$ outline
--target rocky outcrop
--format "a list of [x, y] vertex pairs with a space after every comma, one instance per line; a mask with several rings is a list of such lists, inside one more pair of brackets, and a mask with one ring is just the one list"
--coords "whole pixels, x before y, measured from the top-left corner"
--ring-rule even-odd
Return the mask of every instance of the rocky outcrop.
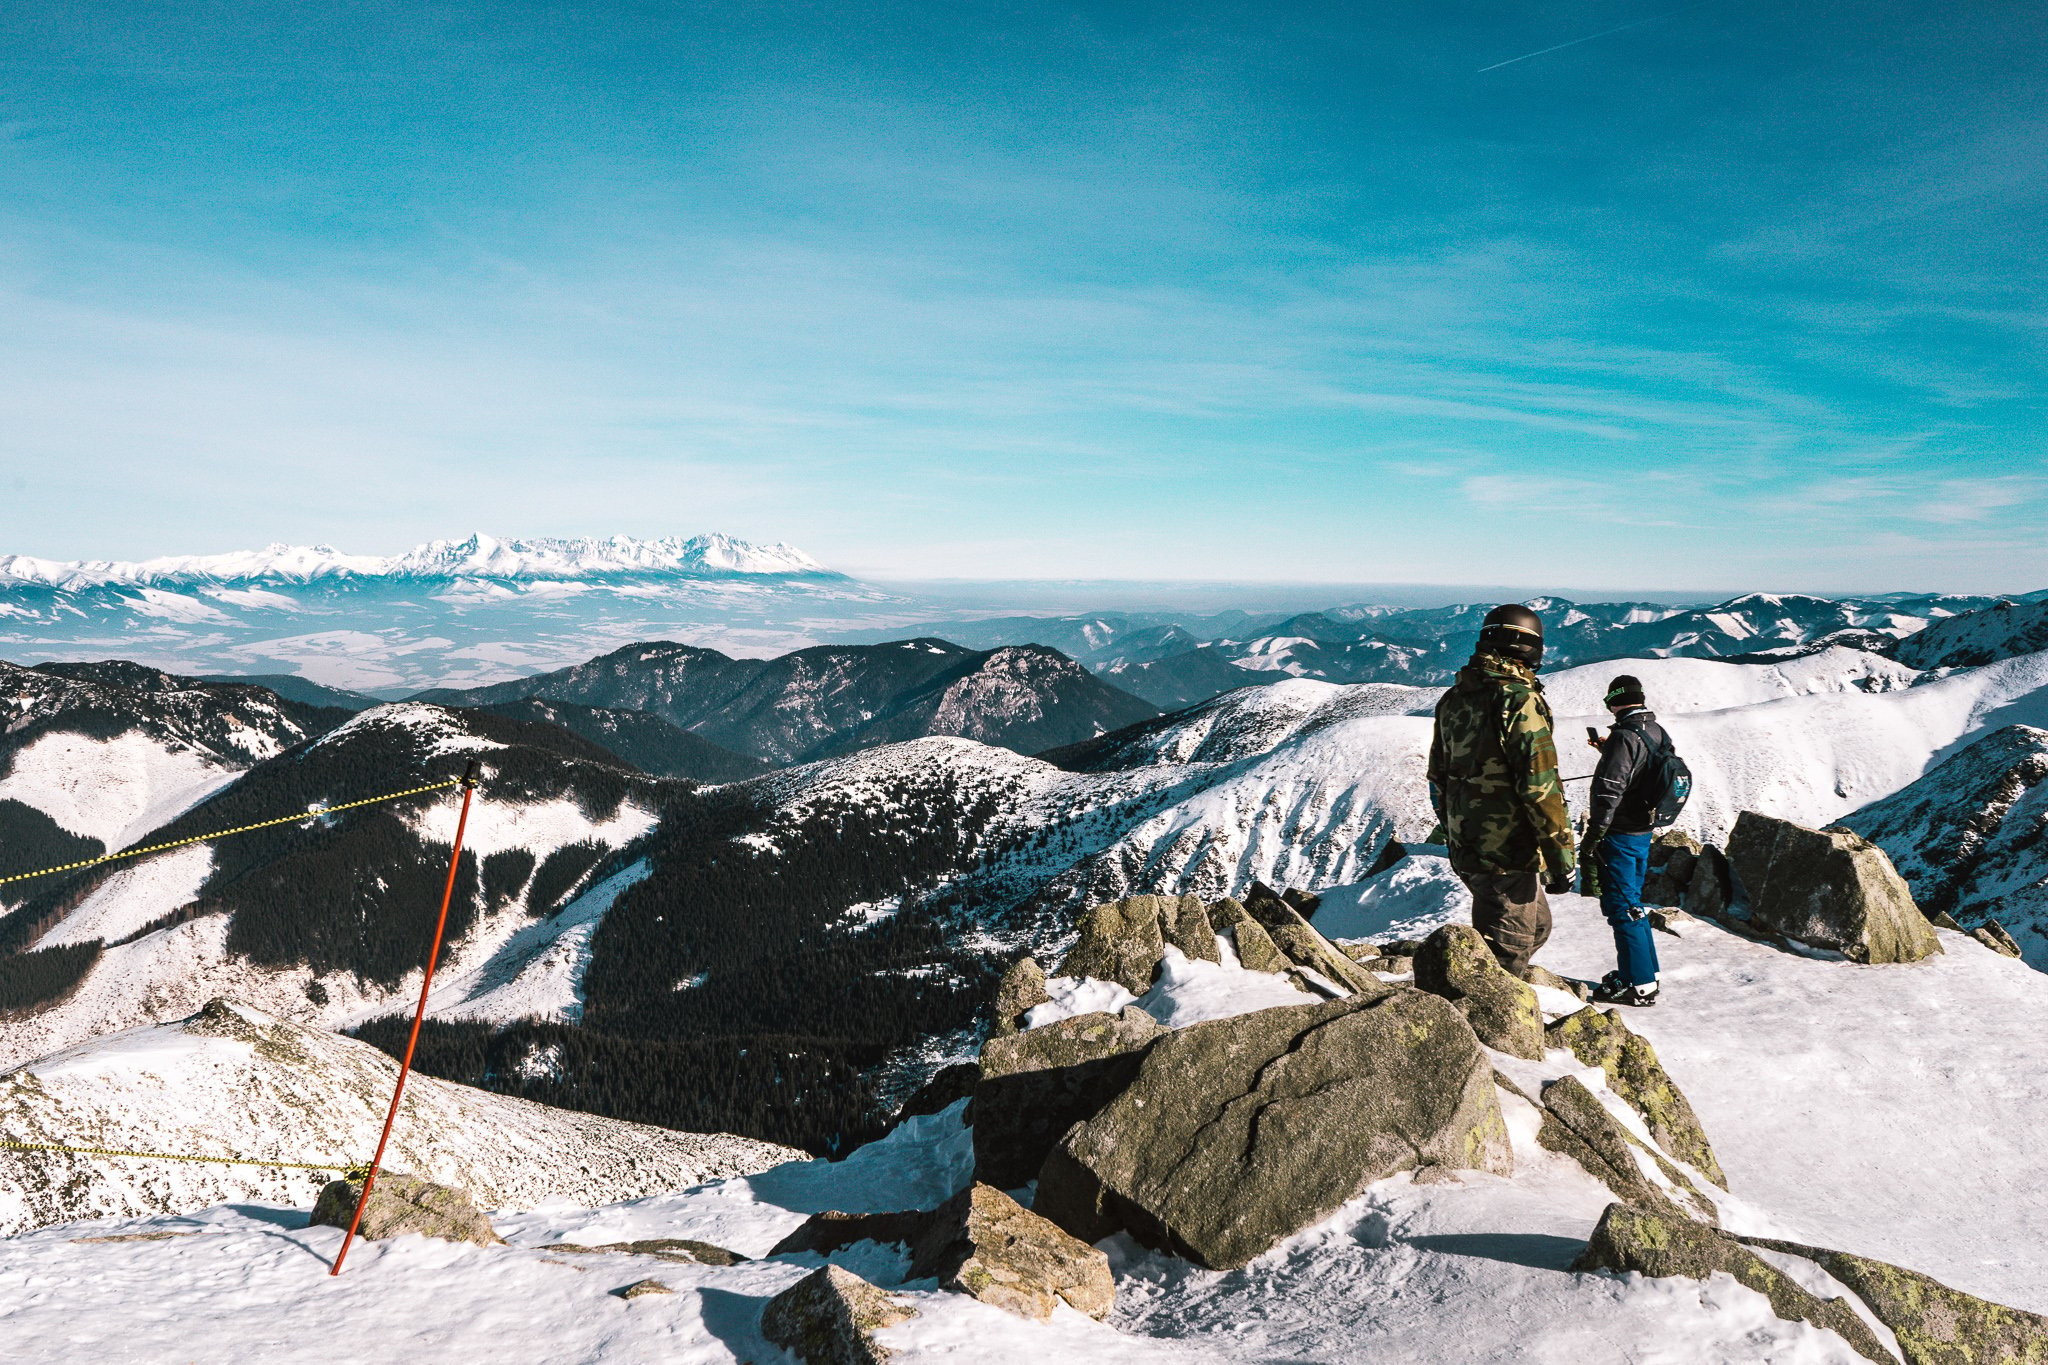
[[1020, 1187], [1036, 1177], [1049, 1152], [1070, 1126], [1094, 1115], [1128, 1086], [1137, 1073], [1144, 1049], [1165, 1032], [1146, 1012], [1128, 1006], [1118, 1015], [1092, 1012], [1007, 1037], [989, 1039], [981, 1055], [981, 1076], [972, 1106], [976, 1177], [1002, 1189]]
[[1079, 918], [1079, 939], [1057, 967], [1056, 975], [1071, 978], [1091, 978], [1119, 983], [1136, 995], [1146, 993], [1152, 982], [1154, 970], [1166, 944], [1162, 930], [1162, 915], [1177, 917], [1179, 907], [1175, 898], [1146, 895], [1092, 906]]
[[[1679, 1217], [1717, 1222], [1715, 1206], [1663, 1155], [1634, 1137], [1576, 1077], [1564, 1077], [1545, 1086], [1541, 1098], [1543, 1120], [1536, 1139], [1542, 1147], [1570, 1157], [1628, 1204], [1664, 1211]], [[1678, 1204], [1671, 1193], [1648, 1178], [1637, 1158], [1638, 1153], [1649, 1156], [1685, 1205]]]
[[1299, 910], [1275, 895], [1255, 895], [1246, 902], [1246, 910], [1260, 925], [1274, 944], [1293, 964], [1316, 973], [1348, 991], [1375, 994], [1384, 992], [1386, 988], [1372, 973], [1355, 963], [1311, 925]]
[[1022, 1016], [1035, 1006], [1049, 1002], [1044, 971], [1034, 957], [1022, 957], [1008, 969], [998, 983], [992, 1006], [992, 1033], [997, 1036], [1016, 1033], [1023, 1025]]
[[913, 1246], [911, 1279], [935, 1278], [942, 1289], [963, 1293], [1021, 1316], [1042, 1321], [1050, 1318], [1058, 1301], [1099, 1320], [1114, 1308], [1115, 1286], [1106, 1255], [1021, 1206], [1001, 1191], [977, 1181], [924, 1218], [925, 1227]]
[[1589, 1007], [1550, 1024], [1544, 1034], [1547, 1046], [1569, 1050], [1583, 1065], [1600, 1067], [1606, 1075], [1609, 1088], [1641, 1115], [1654, 1141], [1663, 1151], [1695, 1168], [1724, 1190], [1728, 1184], [1695, 1111], [1661, 1064], [1651, 1043], [1630, 1029], [1616, 1010], [1603, 1012]]
[[1198, 897], [1186, 894], [1178, 899], [1170, 917], [1162, 919], [1162, 930], [1167, 943], [1177, 948], [1189, 959], [1220, 963], [1221, 957], [1216, 934], [1204, 905]]
[[1707, 846], [1698, 855], [1681, 904], [1688, 913], [1708, 919], [1719, 920], [1727, 915], [1734, 898], [1727, 857], [1719, 847]]
[[1881, 849], [1848, 830], [1816, 830], [1746, 810], [1738, 818], [1728, 845], [1728, 858], [1748, 897], [1752, 924], [1810, 946], [1836, 950], [1858, 963], [1898, 963], [1918, 961], [1943, 950], [1904, 882]]
[[1703, 846], [1690, 835], [1678, 830], [1665, 830], [1657, 834], [1653, 840], [1642, 892], [1642, 902], [1648, 906], [1674, 907], [1681, 905]]
[[[502, 1243], [486, 1216], [464, 1192], [405, 1173], [381, 1171], [372, 1187], [357, 1230], [357, 1236], [378, 1240], [413, 1233], [445, 1240], [491, 1245]], [[356, 1179], [334, 1180], [322, 1189], [307, 1225], [349, 1228], [362, 1192], [362, 1182]]]
[[1865, 1358], [1882, 1365], [1896, 1365], [1895, 1359], [1853, 1307], [1841, 1298], [1822, 1300], [1739, 1242], [1712, 1229], [1668, 1213], [1616, 1203], [1606, 1209], [1584, 1251], [1573, 1264], [1573, 1271], [1635, 1272], [1651, 1278], [1680, 1277], [1703, 1280], [1722, 1272], [1766, 1297], [1778, 1317], [1787, 1321], [1803, 1321], [1838, 1334]]
[[1268, 1009], [1188, 1026], [1152, 1043], [1128, 1086], [1093, 1117], [1069, 1130], [1044, 1162], [1035, 1208], [1088, 1243], [1123, 1228], [1142, 1242], [1216, 1269], [1234, 1268], [1327, 1215], [1371, 1182], [1402, 1170], [1432, 1165], [1512, 1173], [1512, 1156], [1487, 1057], [1464, 1017], [1440, 997], [1403, 989], [1382, 996]]
[[2010, 1308], [1957, 1291], [1925, 1275], [1890, 1264], [1846, 1253], [1760, 1238], [1742, 1238], [1746, 1243], [1811, 1259], [1861, 1299], [1897, 1339], [1908, 1365], [2031, 1365], [2048, 1360], [2048, 1317]]
[[1969, 931], [1970, 937], [1997, 953], [2018, 959], [2023, 955], [2020, 947], [1999, 921], [1992, 919]]
[[840, 1267], [826, 1265], [771, 1299], [762, 1313], [761, 1331], [770, 1342], [789, 1351], [808, 1365], [884, 1365], [894, 1353], [873, 1339], [876, 1332], [916, 1316], [916, 1310], [898, 1302], [876, 1286]]
[[1582, 1001], [1590, 999], [1591, 987], [1589, 983], [1561, 976], [1538, 964], [1532, 963], [1528, 969], [1526, 980], [1530, 986], [1540, 986], [1563, 991]]
[[682, 1264], [728, 1266], [746, 1263], [751, 1258], [716, 1245], [692, 1239], [658, 1238], [630, 1242], [589, 1245], [570, 1243], [555, 1243], [542, 1246], [543, 1250], [576, 1254], [617, 1254], [649, 1256]]
[[1276, 973], [1285, 972], [1291, 964], [1262, 926], [1241, 903], [1230, 897], [1208, 905], [1209, 918], [1216, 935], [1230, 939], [1241, 966], [1249, 970]]
[[1501, 967], [1483, 938], [1470, 925], [1452, 924], [1439, 928], [1427, 938], [1413, 960], [1415, 987], [1450, 1000], [1465, 1015], [1482, 1043], [1515, 1056], [1540, 1061], [1544, 1050], [1544, 1020], [1534, 990]]

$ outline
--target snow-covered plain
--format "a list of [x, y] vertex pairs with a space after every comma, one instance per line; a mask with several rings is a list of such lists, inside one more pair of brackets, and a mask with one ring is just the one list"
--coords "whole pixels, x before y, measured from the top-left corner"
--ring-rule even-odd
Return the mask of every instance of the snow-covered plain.
[[[430, 1349], [443, 1357], [515, 1354], [520, 1360], [737, 1362], [781, 1358], [758, 1333], [765, 1301], [820, 1262], [811, 1254], [721, 1268], [550, 1249], [665, 1237], [693, 1237], [758, 1257], [813, 1211], [932, 1207], [967, 1178], [972, 1158], [957, 1108], [916, 1120], [841, 1163], [807, 1162], [595, 1209], [555, 1199], [495, 1218], [512, 1245], [483, 1249], [407, 1238], [359, 1247], [339, 1280], [324, 1275], [340, 1236], [279, 1205], [245, 1202], [186, 1214], [54, 1227], [0, 1242], [0, 1330], [40, 1361], [177, 1360], [278, 1355], [313, 1361], [381, 1361]], [[1701, 923], [1664, 942], [1667, 1002], [1629, 1015], [1693, 1102], [1731, 1180], [1719, 1210], [1725, 1226], [1888, 1258], [2018, 1308], [2048, 1310], [2048, 1205], [2029, 1137], [2048, 1123], [2048, 978], [1947, 932], [1944, 956], [1913, 966], [1868, 967], [1770, 948]], [[901, 1294], [920, 1316], [880, 1336], [907, 1365], [920, 1362], [1131, 1361], [1352, 1362], [1758, 1362], [1845, 1365], [1860, 1359], [1835, 1335], [1775, 1318], [1761, 1297], [1722, 1276], [1705, 1282], [1571, 1274], [1566, 1268], [1612, 1195], [1572, 1163], [1536, 1146], [1534, 1108], [1502, 1091], [1517, 1163], [1512, 1179], [1469, 1173], [1445, 1184], [1394, 1177], [1237, 1272], [1204, 1272], [1116, 1237], [1108, 1242], [1120, 1298], [1108, 1325], [1063, 1310], [1041, 1326], [911, 1281], [900, 1252], [863, 1243], [834, 1259]], [[1398, 894], [1350, 893], [1349, 903], [1409, 928], [1454, 913], [1455, 883], [1440, 860], [1420, 856], [1381, 876]], [[1573, 976], [1598, 973], [1612, 944], [1591, 902], [1559, 897], [1556, 936], [1539, 960]], [[1556, 1052], [1541, 1064], [1497, 1059], [1521, 1080], [1573, 1073], [1634, 1127], [1597, 1073]], [[1228, 967], [1170, 975], [1150, 1007], [1171, 1015], [1169, 996], [1216, 999]], [[623, 1302], [609, 1291], [651, 1276], [677, 1292]], [[1787, 1262], [1809, 1284], [1829, 1289], [1811, 1264]]]

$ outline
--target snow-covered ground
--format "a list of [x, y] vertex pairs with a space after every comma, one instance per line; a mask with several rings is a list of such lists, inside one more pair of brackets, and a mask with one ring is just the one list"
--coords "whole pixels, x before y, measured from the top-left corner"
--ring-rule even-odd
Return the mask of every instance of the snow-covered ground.
[[[324, 1275], [340, 1236], [274, 1204], [244, 1202], [179, 1216], [64, 1225], [0, 1242], [0, 1334], [41, 1361], [186, 1360], [287, 1354], [308, 1361], [379, 1361], [429, 1350], [449, 1358], [512, 1354], [523, 1361], [762, 1361], [780, 1358], [758, 1333], [764, 1303], [819, 1262], [810, 1254], [717, 1269], [620, 1254], [565, 1254], [550, 1247], [689, 1236], [758, 1257], [813, 1211], [932, 1207], [967, 1178], [972, 1158], [958, 1109], [918, 1119], [842, 1163], [808, 1162], [596, 1209], [556, 1200], [496, 1217], [511, 1246], [479, 1249], [408, 1238], [359, 1247], [339, 1280]], [[2048, 1128], [2048, 978], [1947, 932], [1944, 956], [1909, 966], [1860, 967], [1828, 956], [1786, 953], [1700, 923], [1663, 939], [1666, 1002], [1628, 1014], [1696, 1107], [1731, 1181], [1719, 1212], [1729, 1227], [1880, 1256], [2021, 1309], [2048, 1310], [2048, 1206], [2031, 1137]], [[1835, 1335], [1775, 1318], [1761, 1297], [1722, 1276], [1706, 1282], [1571, 1274], [1566, 1268], [1612, 1195], [1574, 1164], [1535, 1145], [1535, 1109], [1504, 1090], [1517, 1174], [1424, 1185], [1398, 1175], [1237, 1272], [1212, 1273], [1111, 1238], [1120, 1302], [1107, 1325], [1064, 1311], [1042, 1326], [912, 1281], [899, 1253], [867, 1243], [838, 1254], [841, 1264], [900, 1292], [920, 1316], [880, 1335], [903, 1362], [1145, 1361], [1344, 1362], [1754, 1362], [1848, 1365], [1859, 1358]], [[1419, 929], [1457, 906], [1456, 886], [1439, 858], [1415, 857], [1345, 898], [1355, 927]], [[1593, 976], [1611, 962], [1611, 939], [1590, 901], [1558, 897], [1556, 935], [1539, 960], [1568, 975]], [[1257, 1004], [1225, 968], [1183, 963], [1145, 1004], [1158, 1016], [1236, 992], [1236, 1008]], [[1523, 1081], [1569, 1072], [1604, 1092], [1600, 1075], [1558, 1052], [1539, 1064], [1500, 1059]], [[608, 1292], [650, 1276], [677, 1292], [622, 1302]], [[1807, 1263], [1786, 1263], [1813, 1287], [1835, 1293]]]
[[[348, 1165], [366, 1162], [374, 1151], [399, 1066], [371, 1044], [289, 1023], [243, 1005], [215, 1002], [190, 1019], [93, 1040], [0, 1076], [0, 1132], [8, 1141]], [[599, 1204], [755, 1170], [802, 1157], [790, 1149], [735, 1136], [686, 1134], [550, 1107], [417, 1075], [410, 1082], [385, 1164], [472, 1190], [492, 1205], [525, 1206], [552, 1196]], [[97, 1216], [189, 1211], [218, 1203], [255, 1199], [306, 1205], [337, 1172], [0, 1150], [0, 1233]]]
[[241, 772], [195, 750], [134, 731], [103, 740], [73, 732], [48, 733], [14, 754], [12, 764], [0, 781], [0, 799], [12, 798], [43, 812], [65, 830], [99, 839], [111, 851], [126, 846], [233, 781]]

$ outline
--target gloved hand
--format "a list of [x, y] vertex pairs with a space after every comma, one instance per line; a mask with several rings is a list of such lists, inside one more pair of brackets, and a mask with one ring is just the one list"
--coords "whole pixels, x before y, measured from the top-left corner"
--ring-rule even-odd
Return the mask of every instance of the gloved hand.
[[1577, 863], [1573, 848], [1565, 846], [1549, 850], [1545, 860], [1547, 865], [1547, 878], [1544, 885], [1545, 891], [1550, 894], [1563, 894], [1572, 890]]
[[1587, 857], [1580, 867], [1579, 884], [1579, 894], [1596, 898], [1602, 893], [1597, 859], [1598, 848], [1606, 836], [1606, 830], [1599, 828], [1591, 828], [1586, 831], [1581, 846], [1587, 850]]

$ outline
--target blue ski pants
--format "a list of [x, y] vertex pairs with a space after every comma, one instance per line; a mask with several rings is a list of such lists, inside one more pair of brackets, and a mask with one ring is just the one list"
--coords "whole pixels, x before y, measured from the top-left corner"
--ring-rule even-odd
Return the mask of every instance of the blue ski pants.
[[1642, 888], [1648, 867], [1652, 836], [1648, 833], [1606, 835], [1596, 851], [1601, 887], [1600, 906], [1613, 931], [1621, 975], [1630, 985], [1644, 985], [1658, 980], [1659, 964], [1652, 926], [1641, 903]]

